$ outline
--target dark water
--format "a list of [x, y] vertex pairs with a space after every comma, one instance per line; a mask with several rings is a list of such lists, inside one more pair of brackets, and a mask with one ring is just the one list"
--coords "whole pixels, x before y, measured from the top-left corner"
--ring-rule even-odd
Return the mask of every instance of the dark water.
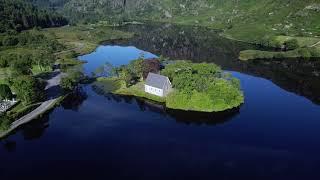
[[[236, 60], [237, 52], [248, 45], [224, 40], [212, 32], [201, 29], [167, 26], [156, 27], [142, 26], [140, 28], [129, 26], [127, 30], [140, 32], [145, 36], [138, 36], [128, 42], [113, 42], [121, 46], [101, 46], [92, 54], [79, 58], [90, 61], [83, 67], [88, 73], [107, 61], [115, 65], [124, 64], [132, 58], [140, 57], [141, 49], [147, 52], [146, 57], [152, 57], [162, 55], [176, 59], [191, 59], [195, 61], [214, 61], [240, 79], [246, 99], [244, 104], [239, 110], [220, 114], [193, 114], [176, 111], [169, 111], [158, 105], [134, 99], [108, 95], [100, 95], [92, 90], [91, 85], [86, 85], [69, 97], [62, 105], [43, 117], [24, 127], [0, 142], [0, 179], [91, 179], [223, 179], [319, 179], [320, 157], [320, 108], [317, 104], [319, 97], [312, 87], [320, 84], [314, 84], [318, 71], [316, 62], [302, 62], [298, 60], [281, 62], [269, 62], [241, 63]], [[200, 39], [207, 39], [205, 48], [200, 43]], [[294, 87], [304, 85], [299, 91]], [[312, 70], [306, 73], [303, 68]], [[158, 34], [157, 39], [151, 34]], [[160, 46], [157, 42], [163, 42]]]

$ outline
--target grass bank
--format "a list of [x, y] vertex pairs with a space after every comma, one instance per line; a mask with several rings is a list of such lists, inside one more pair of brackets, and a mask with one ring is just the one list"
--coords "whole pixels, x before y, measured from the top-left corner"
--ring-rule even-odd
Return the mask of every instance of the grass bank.
[[320, 57], [320, 48], [318, 47], [309, 47], [307, 48], [299, 48], [294, 50], [288, 51], [274, 52], [270, 51], [250, 50], [241, 51], [239, 57], [240, 60], [245, 61], [259, 59], [281, 59], [298, 58], [305, 59], [316, 58]]
[[166, 102], [166, 98], [164, 98], [149, 94], [144, 92], [144, 82], [140, 82], [136, 84], [129, 87], [126, 87], [126, 85], [124, 81], [118, 78], [107, 78], [101, 77], [96, 79], [96, 80], [93, 84], [94, 89], [103, 93], [111, 93], [119, 95], [127, 96], [131, 96], [143, 98], [151, 100], [157, 102], [161, 103], [165, 103]]

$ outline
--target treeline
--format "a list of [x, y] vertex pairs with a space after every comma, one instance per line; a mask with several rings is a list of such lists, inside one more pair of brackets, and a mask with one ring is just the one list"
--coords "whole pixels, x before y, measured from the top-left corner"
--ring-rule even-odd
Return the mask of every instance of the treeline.
[[60, 15], [55, 12], [47, 10], [41, 10], [36, 7], [30, 3], [26, 2], [22, 0], [0, 0], [0, 33], [6, 32], [10, 30], [20, 31], [28, 29], [35, 27], [40, 27], [44, 28], [58, 26], [66, 25], [68, 23], [67, 19]]

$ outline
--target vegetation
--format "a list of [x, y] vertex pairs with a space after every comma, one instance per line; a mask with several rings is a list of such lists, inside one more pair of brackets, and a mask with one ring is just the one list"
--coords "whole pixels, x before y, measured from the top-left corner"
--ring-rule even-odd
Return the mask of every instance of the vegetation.
[[120, 95], [129, 96], [133, 96], [137, 97], [144, 98], [155, 101], [156, 102], [165, 103], [166, 99], [166, 98], [159, 97], [154, 95], [150, 94], [144, 92], [144, 82], [139, 82], [133, 85], [129, 86], [127, 86], [125, 81], [124, 80], [120, 78], [104, 77], [100, 77], [96, 79], [96, 80], [93, 84], [93, 88], [100, 93], [100, 92], [105, 94], [108, 93], [112, 93]]
[[205, 63], [195, 64], [183, 61], [180, 61], [176, 63], [167, 65], [165, 69], [161, 71], [162, 74], [168, 76], [172, 83], [175, 90], [167, 97], [166, 104], [168, 108], [197, 111], [216, 112], [234, 108], [239, 106], [245, 101], [242, 93], [240, 90], [240, 83], [238, 79], [234, 78], [229, 74], [223, 73], [221, 69], [214, 64], [209, 64]]
[[[22, 0], [0, 0], [0, 33], [11, 31], [19, 31], [36, 27], [40, 27], [44, 28], [49, 27], [66, 25], [68, 23], [66, 19], [60, 15], [52, 11], [40, 10], [31, 4], [26, 2]], [[4, 42], [14, 43], [14, 39], [6, 38]]]
[[[167, 65], [160, 73], [168, 77], [172, 82], [174, 90], [173, 92], [169, 94], [167, 98], [158, 97], [144, 92], [144, 83], [143, 78], [137, 78], [139, 74], [143, 71], [143, 66], [139, 66], [145, 61], [136, 60], [131, 62], [128, 66], [122, 66], [120, 72], [126, 72], [127, 76], [121, 75], [121, 73], [116, 77], [99, 77], [93, 85], [96, 90], [104, 91], [102, 92], [140, 97], [150, 99], [154, 101], [166, 103], [167, 108], [191, 111], [218, 112], [238, 107], [244, 102], [244, 98], [240, 88], [240, 83], [238, 79], [234, 78], [229, 74], [223, 73], [221, 69], [214, 64], [201, 63], [197, 64], [185, 61], [180, 61]], [[135, 67], [135, 72], [130, 71], [131, 67]], [[129, 84], [126, 82], [132, 82]]]
[[8, 112], [7, 113], [0, 116], [0, 132], [3, 131], [7, 130], [10, 126], [12, 122], [30, 112], [39, 106], [39, 103], [32, 104], [28, 105], [24, 105], [20, 103]]
[[17, 99], [21, 101], [21, 105], [18, 106], [18, 110], [14, 109], [1, 115], [2, 120], [0, 120], [3, 128], [9, 127], [10, 123], [36, 107], [37, 106], [31, 106], [45, 99], [44, 89], [45, 85], [41, 78], [46, 78], [52, 71], [53, 64], [59, 64], [61, 69], [69, 75], [62, 79], [61, 85], [64, 90], [68, 92], [77, 87], [79, 82], [83, 79], [83, 75], [77, 71], [70, 71], [70, 66], [77, 65], [83, 63], [75, 59], [80, 55], [93, 50], [101, 41], [105, 40], [131, 37], [132, 34], [114, 30], [108, 27], [104, 27], [100, 26], [93, 28], [89, 26], [78, 26], [76, 27], [69, 27], [46, 29], [42, 30], [38, 29], [34, 29], [21, 32], [7, 32], [0, 35], [0, 83], [8, 85], [17, 95]]
[[13, 89], [16, 93], [18, 98], [21, 99], [24, 104], [31, 104], [37, 102], [38, 102], [44, 99], [45, 95], [44, 93], [45, 83], [31, 76], [25, 75], [21, 76], [16, 77], [18, 78], [13, 79], [12, 85]]
[[59, 42], [65, 46], [66, 51], [63, 51], [57, 54], [59, 61], [64, 62], [72, 62], [75, 53], [79, 55], [88, 53], [94, 50], [98, 45], [104, 41], [116, 39], [122, 39], [131, 38], [134, 34], [116, 30], [114, 30], [110, 27], [102, 25], [79, 25], [75, 26], [68, 26], [57, 28], [50, 28], [45, 30], [46, 34], [50, 35], [54, 35]]
[[0, 84], [0, 100], [10, 100], [14, 97], [13, 96], [12, 92], [9, 86], [5, 84]]
[[[134, 20], [141, 21], [155, 21], [166, 22], [189, 25], [203, 26], [222, 30], [220, 35], [229, 38], [275, 48], [287, 51], [291, 51], [300, 48], [304, 48], [320, 42], [320, 30], [319, 32], [320, 17], [319, 2], [315, 0], [300, 1], [300, 0], [285, 1], [263, 0], [234, 0], [221, 2], [220, 0], [197, 0], [193, 1], [179, 0], [153, 1], [135, 0], [130, 1], [114, 0], [99, 0], [95, 3], [88, 0], [53, 0], [46, 5], [52, 8], [52, 4], [59, 4], [55, 6], [74, 23], [82, 23], [86, 24], [101, 21], [106, 22], [105, 24], [114, 25], [125, 24], [125, 22]], [[44, 5], [43, 0], [34, 0], [34, 3]], [[282, 56], [280, 53], [275, 56]], [[290, 56], [285, 54], [284, 56]]]
[[315, 47], [312, 47], [308, 48], [299, 48], [294, 50], [286, 51], [281, 51], [277, 52], [267, 51], [253, 50], [249, 50], [241, 51], [240, 54], [239, 59], [245, 61], [249, 60], [262, 59], [281, 59], [296, 58], [309, 59], [315, 57], [320, 57], [320, 48]]
[[[300, 37], [312, 37], [320, 36], [319, 27], [320, 21], [319, 0], [308, 0], [304, 1], [298, 0], [285, 1], [263, 0], [232, 0], [228, 1], [214, 0], [196, 0], [192, 1], [186, 0], [174, 0], [156, 1], [134, 0], [129, 1], [117, 0], [99, 0], [95, 1], [85, 0], [50, 0], [59, 2], [60, 11], [73, 22], [78, 22], [89, 23], [104, 20], [111, 24], [118, 24], [124, 21], [139, 20], [145, 20], [169, 22], [187, 25], [193, 25], [204, 26], [223, 30], [223, 35], [231, 38], [260, 44], [265, 36], [274, 37], [281, 35]], [[33, 0], [38, 2], [44, 0]], [[53, 3], [47, 3], [48, 6]]]
[[66, 74], [69, 74], [61, 79], [61, 84], [60, 84], [62, 88], [66, 91], [72, 91], [77, 87], [80, 82], [80, 81], [84, 79], [84, 76], [82, 72], [78, 71], [71, 71], [71, 70]]

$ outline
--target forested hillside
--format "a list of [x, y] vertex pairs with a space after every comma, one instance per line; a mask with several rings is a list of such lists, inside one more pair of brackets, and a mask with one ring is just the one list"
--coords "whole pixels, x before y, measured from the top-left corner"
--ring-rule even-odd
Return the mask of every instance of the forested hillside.
[[29, 29], [33, 27], [44, 27], [42, 28], [48, 27], [59, 26], [64, 25], [68, 23], [66, 19], [60, 15], [54, 12], [46, 10], [41, 10], [33, 5], [22, 0], [0, 0], [0, 32], [5, 32], [9, 30], [13, 30], [20, 31], [25, 29]]

